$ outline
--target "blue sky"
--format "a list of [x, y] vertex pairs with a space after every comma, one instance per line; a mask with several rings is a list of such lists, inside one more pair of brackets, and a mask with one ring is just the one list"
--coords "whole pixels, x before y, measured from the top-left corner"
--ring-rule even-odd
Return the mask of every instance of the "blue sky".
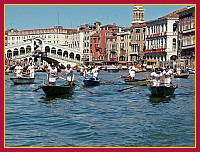
[[[33, 29], [48, 28], [53, 27], [59, 24], [65, 28], [75, 28], [82, 24], [92, 24], [96, 21], [100, 21], [103, 25], [115, 23], [119, 26], [131, 27], [132, 17], [132, 9], [135, 5], [6, 5], [5, 15], [6, 21], [5, 26], [6, 24], [6, 29], [13, 28], [19, 30], [26, 30]], [[144, 5], [145, 13], [145, 21], [156, 19], [179, 9], [188, 6], [186, 5]]]

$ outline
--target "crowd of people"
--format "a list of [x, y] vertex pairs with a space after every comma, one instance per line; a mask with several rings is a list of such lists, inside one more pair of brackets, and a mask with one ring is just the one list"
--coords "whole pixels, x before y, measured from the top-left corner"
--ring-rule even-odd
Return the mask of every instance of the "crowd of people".
[[[172, 79], [174, 74], [172, 70], [169, 69], [169, 66], [165, 66], [165, 69], [157, 68], [152, 69], [153, 71], [148, 78], [148, 79], [151, 83], [152, 86], [161, 86], [161, 85], [169, 87], [172, 82], [171, 79]], [[99, 80], [98, 76], [99, 68], [96, 66], [88, 66], [82, 65], [80, 69], [80, 73], [82, 78], [92, 80]], [[26, 67], [26, 72], [24, 75], [23, 71], [23, 67], [19, 64], [21, 63], [17, 62], [14, 69], [14, 73], [16, 74], [16, 78], [20, 78], [23, 76], [29, 76], [29, 78], [34, 78], [35, 76], [35, 71], [34, 64], [32, 63], [27, 64]], [[49, 85], [56, 85], [56, 80], [59, 78], [58, 73], [58, 67], [53, 63], [48, 66], [46, 66], [47, 80]], [[65, 69], [61, 71], [61, 76], [59, 76], [65, 79], [65, 78], [69, 85], [73, 85], [74, 83], [74, 74], [73, 69], [70, 64], [67, 64], [66, 69]], [[137, 69], [135, 64], [131, 64], [128, 68], [129, 79], [134, 80]], [[180, 69], [177, 68], [175, 72], [180, 73]]]

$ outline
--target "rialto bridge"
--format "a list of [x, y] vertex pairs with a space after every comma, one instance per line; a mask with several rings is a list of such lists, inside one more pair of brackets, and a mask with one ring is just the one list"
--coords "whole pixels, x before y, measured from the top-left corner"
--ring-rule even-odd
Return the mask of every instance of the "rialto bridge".
[[14, 62], [18, 61], [27, 62], [34, 62], [39, 64], [37, 65], [42, 65], [44, 61], [45, 62], [49, 62], [47, 63], [54, 62], [61, 64], [65, 66], [68, 64], [70, 64], [73, 66], [77, 65], [81, 63], [81, 54], [80, 50], [68, 48], [67, 46], [63, 46], [45, 42], [40, 38], [34, 38], [36, 39], [31, 39], [26, 41], [22, 43], [18, 43], [8, 46], [5, 47], [5, 54], [6, 60], [8, 60]]

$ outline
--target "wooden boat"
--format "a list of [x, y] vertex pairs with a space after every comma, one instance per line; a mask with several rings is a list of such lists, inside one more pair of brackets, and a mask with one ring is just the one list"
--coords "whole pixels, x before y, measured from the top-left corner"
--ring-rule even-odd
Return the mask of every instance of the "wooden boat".
[[189, 74], [187, 73], [182, 73], [180, 74], [174, 74], [174, 78], [188, 78], [189, 76]]
[[35, 78], [31, 78], [27, 77], [18, 78], [14, 77], [15, 78], [10, 78], [10, 80], [12, 80], [14, 84], [29, 84], [34, 83]]
[[112, 69], [107, 69], [108, 72], [116, 73], [120, 71], [119, 70], [118, 68], [114, 68]]
[[[143, 85], [140, 86], [146, 86], [147, 85], [147, 83], [145, 83], [146, 82], [146, 79], [135, 79], [135, 78], [132, 81], [131, 78], [129, 76], [122, 76], [121, 78], [123, 79], [124, 82], [125, 82], [125, 84], [130, 84], [131, 85], [143, 84]], [[143, 83], [144, 83], [144, 84]]]
[[84, 79], [83, 82], [85, 87], [86, 86], [96, 86], [100, 85], [100, 80]]
[[149, 86], [149, 89], [152, 95], [152, 96], [159, 97], [164, 97], [173, 95], [175, 90], [177, 87], [178, 86], [169, 86], [171, 87], [161, 86], [158, 87], [154, 86]]
[[112, 66], [107, 66], [107, 71], [110, 72], [114, 73], [119, 72], [120, 69], [116, 66], [114, 65], [110, 65]]
[[72, 95], [74, 92], [75, 86], [63, 85], [59, 86], [43, 85], [41, 87], [47, 97], [59, 96], [64, 95]]

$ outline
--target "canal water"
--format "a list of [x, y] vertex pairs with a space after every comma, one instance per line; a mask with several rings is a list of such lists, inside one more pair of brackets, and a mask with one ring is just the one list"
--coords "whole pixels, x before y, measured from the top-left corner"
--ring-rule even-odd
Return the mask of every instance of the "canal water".
[[[150, 92], [146, 86], [140, 86], [121, 92], [117, 91], [131, 86], [123, 84], [122, 79], [114, 79], [121, 75], [127, 75], [123, 70], [117, 73], [110, 73], [106, 71], [100, 71], [99, 76], [104, 81], [113, 79], [113, 83], [107, 83], [99, 86], [86, 88], [96, 94], [92, 94], [76, 86], [75, 93], [70, 97], [50, 98], [46, 98], [42, 90], [35, 92], [33, 90], [43, 83], [46, 74], [41, 72], [36, 73], [36, 79], [34, 84], [20, 85], [14, 85], [9, 78], [14, 76], [13, 73], [6, 75], [5, 86], [5, 143], [6, 147], [17, 146], [27, 147], [31, 146], [35, 147], [50, 146], [56, 147], [59, 146], [66, 147], [87, 146], [91, 147], [100, 146], [113, 147], [118, 146], [123, 147], [127, 146], [132, 147], [191, 147], [195, 146], [195, 91], [190, 88], [194, 88], [194, 75], [190, 75], [188, 79], [173, 79], [174, 83], [183, 85], [177, 88], [173, 97], [163, 98], [157, 98], [151, 97]], [[78, 73], [74, 73], [79, 85], [83, 85]], [[143, 79], [148, 73], [137, 74], [136, 77]], [[58, 79], [56, 83], [62, 84], [64, 80]]]

